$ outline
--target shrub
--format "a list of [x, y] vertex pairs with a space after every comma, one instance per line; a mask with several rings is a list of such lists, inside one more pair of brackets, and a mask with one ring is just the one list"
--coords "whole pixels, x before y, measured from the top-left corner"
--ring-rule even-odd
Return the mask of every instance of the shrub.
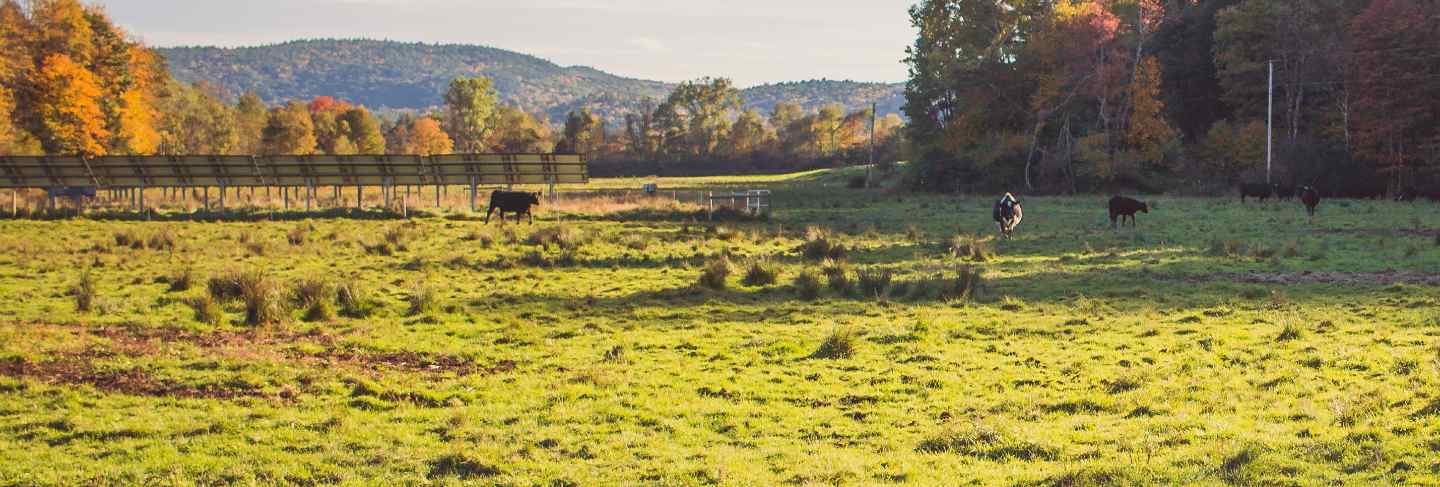
[[850, 279], [848, 269], [841, 263], [831, 260], [827, 260], [822, 266], [822, 271], [826, 277], [827, 281], [827, 285], [831, 290], [841, 294], [847, 294], [852, 290], [853, 284]]
[[411, 292], [407, 299], [410, 305], [409, 313], [411, 316], [432, 314], [440, 310], [437, 289], [433, 286], [423, 283], [417, 283]]
[[852, 357], [855, 353], [858, 340], [857, 334], [853, 328], [835, 328], [821, 343], [811, 357], [815, 359], [844, 359]]
[[699, 284], [705, 287], [716, 290], [722, 290], [726, 288], [727, 283], [727, 279], [731, 272], [731, 264], [728, 258], [722, 256], [721, 258], [713, 260], [706, 265], [699, 278]]
[[813, 301], [819, 297], [822, 287], [822, 283], [819, 276], [811, 270], [807, 269], [802, 271], [795, 278], [794, 285], [800, 298], [809, 301]]
[[767, 260], [762, 258], [752, 260], [744, 277], [743, 283], [748, 286], [766, 286], [774, 284], [777, 279], [778, 271], [775, 266]]
[[353, 281], [345, 281], [335, 287], [337, 301], [340, 306], [340, 314], [352, 318], [366, 318], [372, 313], [374, 306], [365, 289]]
[[204, 294], [184, 301], [194, 310], [195, 321], [211, 325], [218, 325], [224, 320], [224, 313], [223, 308], [214, 298], [207, 294]]
[[884, 269], [871, 268], [856, 272], [858, 290], [864, 297], [883, 297], [891, 284], [893, 275], [891, 271]]
[[77, 310], [83, 312], [89, 312], [93, 310], [95, 306], [97, 298], [97, 292], [94, 278], [89, 270], [85, 270], [80, 275], [79, 280], [71, 287], [71, 293], [75, 298]]

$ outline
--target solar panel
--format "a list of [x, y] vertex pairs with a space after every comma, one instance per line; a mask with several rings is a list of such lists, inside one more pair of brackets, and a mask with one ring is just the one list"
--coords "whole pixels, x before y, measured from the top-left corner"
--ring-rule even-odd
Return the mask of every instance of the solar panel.
[[352, 186], [428, 185], [584, 184], [589, 182], [587, 161], [579, 154], [454, 154], [425, 157], [416, 155], [370, 155], [336, 156], [327, 155], [243, 156], [202, 155], [164, 156], [45, 157], [27, 156], [0, 156], [0, 188], [127, 187], [194, 187], [319, 186], [333, 185]]

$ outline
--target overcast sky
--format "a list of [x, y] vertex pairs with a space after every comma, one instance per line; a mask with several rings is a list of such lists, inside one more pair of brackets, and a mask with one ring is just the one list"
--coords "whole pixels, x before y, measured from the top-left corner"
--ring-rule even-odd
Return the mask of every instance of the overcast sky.
[[731, 77], [740, 85], [821, 78], [893, 82], [905, 80], [904, 49], [914, 40], [907, 13], [911, 0], [279, 0], [91, 0], [105, 7], [110, 16], [149, 45], [160, 47], [188, 45], [238, 46], [273, 43], [302, 38], [369, 38], [408, 41], [481, 44], [538, 56], [563, 65], [587, 65], [622, 76], [677, 82], [706, 75]]

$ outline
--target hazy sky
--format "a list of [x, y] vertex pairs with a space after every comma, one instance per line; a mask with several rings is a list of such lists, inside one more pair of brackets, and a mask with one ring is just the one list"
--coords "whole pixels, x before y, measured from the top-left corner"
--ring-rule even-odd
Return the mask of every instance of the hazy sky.
[[299, 38], [356, 37], [411, 41], [482, 44], [539, 56], [562, 65], [588, 65], [623, 76], [676, 82], [708, 75], [730, 77], [743, 86], [769, 82], [820, 78], [894, 82], [905, 80], [904, 48], [914, 40], [906, 11], [913, 0], [236, 0], [96, 0], [118, 22], [151, 46], [206, 45], [234, 46], [281, 42]]

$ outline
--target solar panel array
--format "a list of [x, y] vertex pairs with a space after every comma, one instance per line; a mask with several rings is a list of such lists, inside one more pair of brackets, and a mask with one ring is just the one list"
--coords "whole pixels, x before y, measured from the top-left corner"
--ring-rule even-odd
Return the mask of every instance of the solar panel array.
[[94, 157], [0, 156], [0, 188], [50, 188], [83, 187], [111, 188], [168, 187], [345, 186], [443, 185], [580, 184], [589, 182], [588, 165], [583, 156], [576, 154], [454, 154], [431, 156], [405, 155], [305, 156], [112, 156]]

